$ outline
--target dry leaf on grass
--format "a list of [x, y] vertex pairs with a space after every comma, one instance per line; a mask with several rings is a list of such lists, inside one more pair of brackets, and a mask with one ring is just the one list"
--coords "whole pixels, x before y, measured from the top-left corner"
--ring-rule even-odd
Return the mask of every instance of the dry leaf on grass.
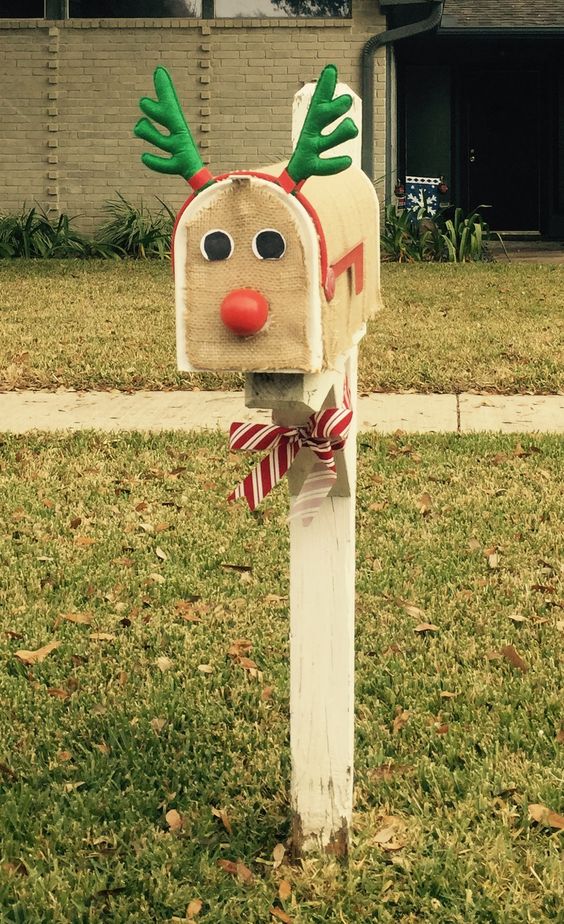
[[234, 833], [226, 810], [224, 809], [217, 809], [213, 806], [211, 810], [214, 817], [218, 818], [222, 823], [225, 829], [230, 835]]
[[286, 901], [290, 898], [292, 890], [291, 885], [286, 879], [282, 879], [279, 884], [279, 888], [278, 893], [281, 901]]
[[77, 547], [83, 548], [87, 548], [95, 544], [96, 540], [90, 537], [84, 536], [75, 536], [74, 543]]
[[371, 775], [374, 779], [379, 780], [391, 781], [397, 776], [404, 775], [412, 770], [411, 765], [405, 764], [396, 764], [391, 761], [380, 765], [371, 771]]
[[202, 900], [198, 899], [194, 899], [188, 904], [186, 912], [186, 920], [193, 920], [198, 915], [202, 908], [203, 904]]
[[243, 669], [253, 673], [258, 671], [258, 666], [255, 661], [249, 658], [243, 657], [237, 658], [237, 662]]
[[63, 700], [70, 698], [71, 694], [69, 691], [62, 688], [51, 687], [46, 690], [49, 696]]
[[564, 830], [564, 816], [557, 813], [542, 804], [529, 804], [528, 809], [528, 814], [530, 819], [545, 827], [549, 827], [558, 830]]
[[425, 617], [425, 613], [424, 610], [417, 606], [409, 603], [404, 603], [403, 607], [406, 613], [410, 616], [414, 618], [421, 619]]
[[111, 753], [111, 748], [106, 742], [102, 741], [93, 745], [100, 753], [106, 756]]
[[548, 594], [552, 594], [556, 593], [556, 588], [554, 585], [540, 584], [539, 583], [531, 585], [531, 590]]
[[15, 656], [24, 664], [31, 665], [42, 662], [50, 653], [60, 647], [61, 642], [55, 640], [40, 648], [35, 650], [20, 650], [15, 652]]
[[182, 816], [176, 809], [172, 809], [167, 812], [165, 817], [170, 831], [178, 831], [182, 830], [184, 822]]
[[229, 657], [238, 658], [249, 654], [252, 649], [253, 645], [249, 639], [239, 638], [233, 641], [230, 646], [228, 652]]
[[240, 861], [234, 861], [223, 859], [217, 861], [218, 866], [226, 872], [237, 877], [238, 880], [245, 883], [250, 883], [253, 879], [253, 875], [250, 869], [247, 867]]
[[57, 619], [70, 622], [74, 624], [81, 625], [87, 625], [91, 624], [92, 618], [90, 614], [82, 612], [78, 612], [74, 613], [61, 613]]
[[156, 547], [155, 552], [156, 556], [161, 560], [167, 560], [168, 556], [167, 555], [162, 548], [158, 547]]
[[424, 492], [417, 500], [417, 505], [420, 513], [424, 516], [428, 515], [431, 510], [433, 505], [433, 501], [431, 496], [428, 492]]
[[166, 719], [158, 717], [156, 717], [151, 720], [150, 724], [153, 730], [156, 734], [160, 734], [163, 730], [167, 723]]
[[512, 645], [505, 645], [500, 650], [502, 657], [509, 662], [512, 666], [525, 673], [529, 669], [527, 664]]
[[414, 631], [420, 634], [424, 634], [430, 632], [434, 632], [439, 631], [439, 627], [437, 625], [425, 622], [414, 627]]
[[392, 852], [402, 849], [407, 843], [406, 835], [407, 829], [407, 824], [403, 818], [391, 815], [384, 815], [380, 820], [381, 826], [373, 838], [374, 842], [381, 846], [384, 850]]
[[157, 658], [155, 663], [161, 672], [165, 672], [171, 669], [174, 665], [173, 660], [165, 656], [161, 656]]
[[273, 905], [270, 910], [271, 915], [278, 920], [283, 922], [283, 924], [292, 924], [293, 919], [282, 909]]
[[455, 692], [447, 691], [441, 691], [440, 696], [442, 698], [447, 699], [451, 699], [457, 697], [459, 694]]
[[99, 632], [97, 633], [90, 633], [89, 639], [93, 641], [111, 641], [115, 640], [116, 636], [114, 634], [106, 632]]
[[411, 713], [400, 706], [396, 707], [396, 712], [395, 717], [393, 721], [392, 730], [394, 734], [398, 734], [406, 725], [410, 717]]
[[274, 848], [272, 852], [273, 859], [274, 861], [273, 865], [273, 869], [276, 870], [282, 864], [286, 851], [284, 845], [279, 842]]
[[198, 665], [198, 670], [203, 673], [207, 674], [211, 674], [212, 673], [214, 669], [212, 665], [208, 664], [202, 664]]

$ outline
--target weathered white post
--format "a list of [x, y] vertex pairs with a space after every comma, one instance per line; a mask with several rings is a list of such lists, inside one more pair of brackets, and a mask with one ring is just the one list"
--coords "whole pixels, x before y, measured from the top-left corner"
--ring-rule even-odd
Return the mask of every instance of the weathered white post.
[[[304, 476], [313, 463], [311, 452], [303, 449], [289, 472], [290, 506], [290, 706], [292, 839], [294, 854], [320, 849], [344, 857], [348, 851], [353, 808], [355, 545], [357, 345], [353, 347], [335, 363], [335, 370], [308, 375], [248, 375], [245, 405], [273, 409], [273, 421], [282, 426], [302, 426], [311, 414], [327, 407], [340, 407], [347, 382], [353, 416], [344, 450], [336, 454], [338, 480], [310, 523], [305, 526], [298, 512]], [[316, 84], [307, 84], [294, 98], [292, 136], [296, 143]], [[332, 154], [347, 154], [360, 166], [360, 136], [332, 149]], [[358, 126], [362, 125], [361, 101], [347, 85], [337, 84], [336, 94], [350, 93], [354, 101], [349, 114]]]
[[289, 473], [290, 505], [290, 705], [292, 840], [294, 854], [322, 849], [340, 856], [347, 855], [352, 814], [354, 738], [354, 636], [355, 552], [356, 430], [357, 347], [353, 347], [340, 361], [340, 370], [309, 375], [281, 375], [253, 374], [247, 377], [246, 406], [274, 408], [273, 419], [281, 426], [302, 426], [314, 411], [342, 405], [346, 379], [350, 393], [353, 416], [344, 450], [335, 454], [337, 466], [337, 483], [307, 526], [299, 515], [300, 489], [313, 462], [311, 450], [302, 449]]
[[[157, 101], [144, 97], [140, 104], [145, 116], [136, 124], [136, 134], [171, 157], [143, 153], [144, 164], [160, 172], [180, 174], [194, 189], [177, 216], [173, 243], [177, 322], [177, 359], [180, 370], [245, 371], [247, 406], [273, 409], [273, 425], [233, 423], [229, 441], [233, 449], [269, 451], [229, 497], [245, 497], [252, 510], [288, 470], [290, 492], [291, 784], [294, 853], [320, 849], [343, 857], [348, 851], [352, 812], [353, 776], [356, 433], [357, 349], [368, 319], [379, 307], [378, 203], [372, 185], [359, 166], [361, 144], [356, 127], [362, 124], [360, 99], [346, 85], [338, 84], [336, 67], [327, 64], [316, 84], [307, 84], [294, 101], [293, 151], [291, 161], [258, 171], [236, 171], [217, 178], [203, 165], [167, 70], [158, 66], [154, 78]], [[162, 135], [152, 121], [169, 129]]]

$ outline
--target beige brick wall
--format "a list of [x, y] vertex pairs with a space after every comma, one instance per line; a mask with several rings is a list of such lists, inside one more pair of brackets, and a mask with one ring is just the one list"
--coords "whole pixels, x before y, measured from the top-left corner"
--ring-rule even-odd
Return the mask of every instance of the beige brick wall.
[[[141, 95], [152, 95], [151, 74], [159, 62], [169, 67], [202, 156], [214, 172], [256, 167], [289, 157], [292, 97], [302, 84], [316, 77], [325, 63], [335, 62], [341, 78], [360, 93], [361, 52], [366, 39], [386, 27], [375, 0], [355, 0], [353, 21], [271, 20], [99, 20], [0, 22], [0, 71], [9, 114], [4, 123], [3, 157], [0, 162], [1, 210], [13, 211], [36, 200], [46, 208], [81, 216], [78, 224], [89, 230], [101, 221], [103, 203], [121, 193], [133, 202], [157, 205], [154, 195], [178, 208], [189, 191], [181, 179], [152, 173], [139, 162], [143, 143], [133, 137], [132, 128], [139, 115], [137, 101]], [[375, 177], [384, 175], [385, 54], [382, 48], [375, 61]]]

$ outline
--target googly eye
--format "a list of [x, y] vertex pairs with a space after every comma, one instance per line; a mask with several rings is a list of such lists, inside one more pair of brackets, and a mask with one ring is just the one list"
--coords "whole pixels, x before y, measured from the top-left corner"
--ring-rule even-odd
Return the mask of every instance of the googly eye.
[[200, 244], [200, 250], [205, 259], [209, 261], [219, 261], [228, 259], [232, 255], [234, 248], [234, 244], [233, 239], [229, 233], [220, 229], [213, 229], [205, 234], [202, 238]]
[[253, 252], [258, 259], [265, 260], [277, 260], [282, 258], [286, 250], [286, 242], [282, 234], [275, 229], [265, 228], [258, 232], [253, 239], [252, 246]]

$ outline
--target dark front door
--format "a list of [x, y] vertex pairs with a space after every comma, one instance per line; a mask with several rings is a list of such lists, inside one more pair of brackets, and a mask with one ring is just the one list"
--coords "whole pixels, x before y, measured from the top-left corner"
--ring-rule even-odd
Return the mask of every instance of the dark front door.
[[462, 147], [462, 174], [466, 195], [466, 206], [469, 210], [481, 205], [492, 206], [483, 213], [493, 229], [500, 231], [538, 231], [540, 227], [539, 204], [539, 161], [540, 99], [539, 72], [531, 70], [472, 69], [468, 74], [465, 92], [465, 128]]

